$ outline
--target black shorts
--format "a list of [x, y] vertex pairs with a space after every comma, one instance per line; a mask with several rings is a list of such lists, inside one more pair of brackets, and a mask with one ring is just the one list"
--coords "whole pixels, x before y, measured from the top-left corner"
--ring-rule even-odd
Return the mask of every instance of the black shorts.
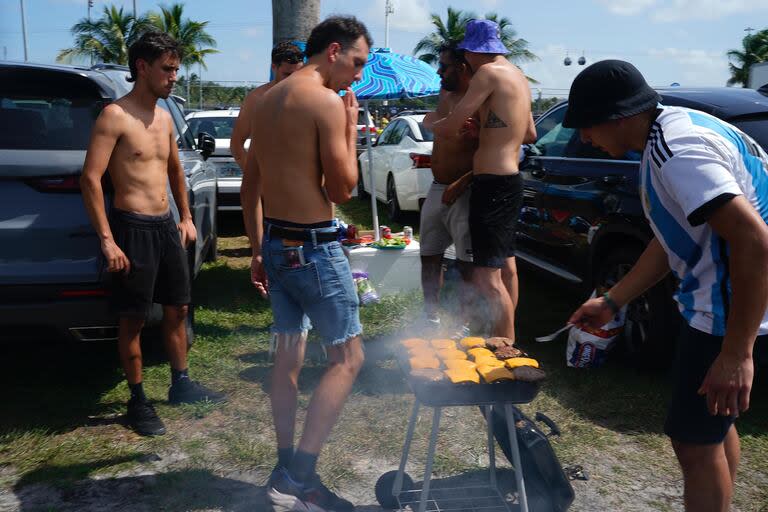
[[516, 240], [516, 230], [523, 199], [523, 180], [518, 172], [517, 174], [509, 175], [477, 174], [473, 176], [469, 212], [470, 230], [474, 265], [483, 267], [500, 268], [504, 266], [507, 258], [515, 256]]
[[115, 242], [125, 254], [130, 263], [130, 271], [113, 274], [112, 299], [112, 309], [121, 316], [146, 316], [153, 303], [168, 305], [183, 305], [191, 303], [191, 291], [189, 269], [186, 252], [182, 246], [179, 231], [170, 213], [162, 216], [150, 216], [113, 209], [110, 214], [110, 225]]
[[[664, 428], [665, 434], [675, 441], [691, 444], [720, 444], [735, 421], [733, 417], [713, 416], [708, 411], [705, 395], [699, 395], [698, 391], [710, 367], [721, 351], [723, 338], [700, 331], [684, 324], [677, 341], [677, 356], [672, 370], [673, 391]], [[768, 336], [761, 336], [756, 339], [754, 352], [756, 362], [759, 348], [763, 348], [768, 341]]]

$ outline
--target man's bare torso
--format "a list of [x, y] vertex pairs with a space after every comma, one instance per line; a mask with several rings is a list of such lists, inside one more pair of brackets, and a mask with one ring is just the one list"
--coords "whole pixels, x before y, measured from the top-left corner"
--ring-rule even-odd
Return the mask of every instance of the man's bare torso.
[[295, 74], [271, 88], [256, 105], [253, 119], [251, 144], [257, 159], [262, 186], [262, 198], [265, 217], [300, 223], [310, 223], [326, 221], [334, 218], [334, 208], [323, 188], [323, 176], [320, 160], [317, 127], [315, 119], [317, 115], [315, 101], [322, 95], [334, 93], [315, 81], [302, 75]]
[[167, 112], [156, 106], [153, 112], [148, 112], [131, 103], [129, 99], [123, 97], [108, 108], [120, 108], [119, 125], [120, 134], [109, 161], [108, 170], [114, 189], [114, 205], [122, 210], [151, 215], [161, 215], [168, 211], [169, 205], [167, 190], [168, 176], [168, 164], [173, 134], [170, 118]]
[[[451, 184], [473, 168], [473, 157], [478, 145], [477, 140], [460, 135], [449, 137], [435, 135], [431, 160], [431, 167], [435, 181], [442, 184]], [[456, 92], [446, 92], [441, 95], [437, 110], [438, 118], [446, 118], [465, 94]]]
[[479, 147], [474, 156], [473, 169], [476, 174], [484, 173], [493, 174], [514, 174], [518, 172], [519, 152], [529, 126], [531, 113], [530, 94], [526, 78], [519, 69], [501, 57], [496, 61], [481, 66], [477, 73], [489, 73], [493, 90], [479, 110], [480, 120]]

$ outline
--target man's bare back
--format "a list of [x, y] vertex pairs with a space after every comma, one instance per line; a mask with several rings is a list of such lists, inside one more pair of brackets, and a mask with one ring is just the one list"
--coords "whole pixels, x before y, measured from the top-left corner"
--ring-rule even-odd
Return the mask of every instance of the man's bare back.
[[261, 178], [265, 217], [305, 224], [330, 220], [334, 217], [334, 206], [325, 190], [326, 180], [321, 161], [323, 156], [320, 145], [320, 139], [329, 135], [321, 129], [329, 120], [329, 110], [334, 110], [340, 120], [344, 123], [342, 100], [336, 92], [322, 85], [310, 71], [301, 70], [270, 89], [256, 107], [253, 118], [251, 149], [248, 156], [255, 155]]
[[[442, 136], [436, 135], [434, 139], [431, 161], [431, 166], [435, 181], [439, 183], [448, 185], [456, 181], [473, 168], [473, 158], [478, 146], [477, 138], [472, 138], [460, 133], [455, 135]], [[440, 97], [436, 111], [436, 117], [440, 119], [446, 117], [456, 106], [465, 94], [457, 92], [442, 91]]]
[[121, 210], [151, 215], [160, 215], [168, 211], [169, 205], [167, 190], [168, 176], [168, 163], [174, 138], [170, 115], [157, 105], [151, 113], [130, 102], [129, 98], [125, 97], [106, 107], [103, 114], [105, 124], [109, 125], [108, 130], [115, 135], [116, 141], [107, 167], [114, 189], [114, 205]]
[[477, 175], [481, 173], [498, 174], [512, 174], [518, 172], [519, 154], [520, 148], [529, 133], [532, 120], [531, 113], [531, 99], [527, 80], [519, 68], [509, 62], [501, 55], [494, 62], [482, 66], [473, 79], [487, 80], [492, 90], [490, 95], [479, 109], [480, 122], [479, 146], [474, 156], [474, 171]]
[[247, 151], [244, 147], [245, 141], [250, 137], [253, 130], [253, 113], [258, 103], [263, 97], [277, 82], [273, 80], [256, 88], [248, 94], [243, 102], [232, 132], [230, 144], [230, 152], [241, 169], [245, 169]]

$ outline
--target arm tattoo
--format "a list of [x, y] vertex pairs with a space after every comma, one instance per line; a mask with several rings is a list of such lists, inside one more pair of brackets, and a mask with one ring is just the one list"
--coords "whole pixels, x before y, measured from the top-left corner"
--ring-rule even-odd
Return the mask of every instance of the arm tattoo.
[[484, 128], [506, 128], [507, 124], [502, 120], [491, 110], [485, 123]]

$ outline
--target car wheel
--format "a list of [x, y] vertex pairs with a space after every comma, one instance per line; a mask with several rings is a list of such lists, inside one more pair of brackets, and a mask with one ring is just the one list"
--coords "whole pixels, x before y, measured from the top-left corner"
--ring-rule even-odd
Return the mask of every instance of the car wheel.
[[358, 162], [358, 179], [357, 194], [357, 198], [362, 201], [367, 201], [371, 196], [365, 191], [363, 175], [361, 166]]
[[[667, 278], [627, 305], [627, 315], [622, 338], [621, 349], [628, 360], [648, 369], [662, 369], [670, 363], [674, 354], [674, 347], [672, 343], [677, 335], [680, 324], [680, 317], [672, 297], [674, 285], [671, 279]], [[628, 273], [642, 253], [642, 248], [638, 247], [617, 249], [611, 252], [598, 263], [594, 278], [595, 287], [607, 289], [615, 284]]]
[[387, 181], [387, 212], [389, 217], [392, 221], [399, 222], [402, 216], [402, 212], [397, 197], [394, 178], [390, 175]]

